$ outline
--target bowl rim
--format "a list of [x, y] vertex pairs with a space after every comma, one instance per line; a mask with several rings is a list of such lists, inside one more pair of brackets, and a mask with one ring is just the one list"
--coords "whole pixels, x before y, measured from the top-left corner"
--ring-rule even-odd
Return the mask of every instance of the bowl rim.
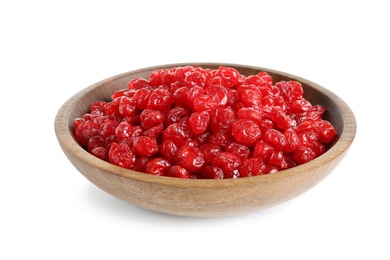
[[[350, 107], [339, 97], [334, 93], [326, 88], [316, 83], [296, 75], [268, 68], [255, 66], [230, 63], [198, 62], [188, 62], [184, 63], [175, 63], [145, 67], [138, 69], [129, 71], [115, 75], [97, 82], [79, 91], [69, 98], [59, 109], [55, 117], [54, 127], [56, 136], [62, 149], [67, 151], [81, 160], [85, 163], [104, 171], [109, 172], [120, 177], [144, 182], [153, 183], [177, 187], [225, 187], [262, 182], [270, 182], [306, 172], [333, 161], [341, 155], [346, 153], [353, 141], [356, 135], [357, 127], [356, 119]], [[265, 71], [285, 76], [309, 86], [323, 93], [336, 103], [340, 105], [340, 109], [343, 120], [343, 130], [335, 144], [322, 155], [306, 163], [271, 174], [231, 179], [186, 179], [162, 176], [158, 176], [135, 171], [120, 167], [100, 159], [94, 156], [81, 147], [75, 139], [68, 123], [70, 115], [71, 108], [75, 106], [79, 97], [89, 92], [99, 86], [106, 83], [132, 74], [136, 74], [145, 71], [175, 67], [178, 66], [224, 66], [236, 68], [244, 68]]]

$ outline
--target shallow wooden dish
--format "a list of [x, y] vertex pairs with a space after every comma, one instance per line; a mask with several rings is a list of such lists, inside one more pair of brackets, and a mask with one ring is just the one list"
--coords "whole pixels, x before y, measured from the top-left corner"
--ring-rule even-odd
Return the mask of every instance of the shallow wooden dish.
[[[103, 190], [118, 198], [143, 208], [164, 213], [176, 215], [204, 217], [234, 215], [266, 208], [285, 202], [298, 196], [310, 189], [326, 177], [340, 162], [348, 150], [356, 134], [356, 122], [353, 113], [346, 103], [330, 91], [308, 80], [289, 74], [264, 68], [232, 64], [199, 63], [173, 64], [145, 68], [121, 74], [107, 79], [90, 86], [71, 97], [59, 110], [55, 120], [55, 131], [60, 145], [71, 163], [89, 180]], [[75, 139], [73, 132], [73, 119], [85, 113], [92, 102], [98, 100], [108, 100], [112, 91], [124, 88], [130, 79], [136, 77], [148, 77], [153, 70], [185, 65], [196, 65], [206, 68], [216, 68], [221, 65], [234, 67], [241, 73], [245, 75], [255, 74], [261, 71], [267, 71], [276, 81], [285, 80], [296, 80], [302, 83], [305, 93], [305, 97], [314, 104], [321, 104], [327, 108], [326, 118], [335, 126], [338, 132], [338, 137], [326, 153], [312, 161], [302, 165], [273, 174], [236, 179], [213, 180], [183, 179], [156, 176], [137, 172], [118, 167], [92, 156], [79, 145]]]

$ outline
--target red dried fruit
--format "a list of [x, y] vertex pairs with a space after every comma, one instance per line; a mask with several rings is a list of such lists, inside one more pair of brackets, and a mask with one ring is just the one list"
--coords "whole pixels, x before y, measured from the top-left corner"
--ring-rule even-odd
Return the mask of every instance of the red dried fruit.
[[136, 157], [129, 145], [125, 143], [112, 143], [108, 156], [109, 158], [109, 162], [116, 165], [121, 167], [130, 169], [136, 161]]
[[235, 108], [239, 100], [239, 98], [238, 91], [235, 89], [226, 89], [228, 97], [227, 101], [226, 106], [228, 106], [232, 108]]
[[162, 88], [158, 88], [154, 90], [153, 91], [150, 95], [148, 103], [147, 108], [152, 109], [158, 110], [162, 112], [167, 111], [170, 109], [173, 103], [173, 95], [167, 90]]
[[232, 109], [228, 107], [229, 108], [218, 108], [211, 112], [211, 117], [210, 122], [211, 128], [214, 133], [223, 131], [224, 132], [230, 132], [232, 128], [232, 124], [235, 120], [235, 115]]
[[188, 109], [178, 106], [177, 106], [173, 108], [166, 113], [166, 117], [165, 124], [166, 126], [170, 125], [174, 123], [179, 123], [183, 118], [188, 116], [190, 114]]
[[175, 75], [176, 82], [177, 81], [179, 81], [184, 82], [186, 75], [191, 72], [195, 70], [195, 67], [193, 66], [185, 66], [181, 67], [176, 67], [171, 69], [173, 74]]
[[116, 121], [112, 120], [108, 120], [106, 121], [101, 123], [99, 128], [100, 130], [99, 134], [104, 140], [110, 136], [113, 135], [115, 135], [115, 130], [118, 126], [119, 125]]
[[218, 154], [217, 154], [213, 160], [212, 165], [221, 169], [223, 169], [222, 170], [224, 174], [224, 178], [232, 178], [234, 175], [234, 170], [235, 170], [240, 166], [241, 162], [240, 158], [233, 154], [233, 153], [226, 152], [222, 152]]
[[76, 117], [73, 121], [73, 126], [75, 130], [84, 122], [89, 120], [90, 122], [90, 118], [88, 119], [83, 118], [84, 117], [85, 117], [89, 114], [85, 114], [82, 118], [77, 118]]
[[190, 176], [190, 175], [189, 171], [179, 165], [173, 165], [166, 174], [166, 176], [172, 177], [183, 178], [189, 178]]
[[194, 134], [201, 134], [205, 132], [207, 130], [210, 118], [210, 114], [206, 111], [201, 111], [203, 112], [196, 112], [192, 113], [189, 119], [189, 126], [191, 130]]
[[143, 89], [139, 89], [134, 95], [133, 98], [135, 101], [135, 105], [140, 109], [147, 109], [151, 93], [152, 92], [148, 89], [144, 88]]
[[128, 86], [129, 89], [133, 89], [137, 90], [141, 89], [146, 88], [149, 86], [149, 82], [146, 79], [139, 77], [135, 78], [133, 78], [133, 79], [129, 81]]
[[206, 179], [222, 179], [224, 178], [224, 174], [221, 168], [216, 167], [209, 165], [205, 165], [202, 169], [201, 174], [201, 178]]
[[167, 140], [171, 140], [177, 147], [181, 147], [185, 139], [189, 137], [189, 133], [188, 131], [182, 124], [178, 123], [175, 123], [170, 125], [163, 131], [162, 138], [163, 142]]
[[88, 141], [87, 150], [90, 152], [94, 149], [98, 147], [103, 147], [104, 143], [104, 139], [99, 136], [100, 135], [94, 135], [96, 136], [92, 136]]
[[178, 148], [172, 140], [167, 140], [163, 142], [162, 143], [159, 147], [159, 151], [161, 155], [171, 163], [175, 163], [176, 153], [178, 149]]
[[321, 155], [325, 152], [326, 148], [324, 144], [319, 141], [315, 142], [313, 142], [310, 147], [315, 153], [315, 157], [317, 157]]
[[203, 166], [205, 162], [205, 161], [201, 152], [198, 148], [190, 146], [184, 146], [180, 148], [179, 148], [177, 152], [176, 153], [176, 163], [180, 165], [186, 169], [190, 172], [196, 172], [200, 170]]
[[279, 131], [275, 129], [269, 129], [263, 134], [263, 138], [262, 139], [266, 142], [270, 143], [276, 150], [283, 150], [287, 143], [286, 137]]
[[273, 106], [270, 113], [272, 121], [276, 124], [279, 129], [284, 130], [288, 129], [292, 125], [292, 121], [291, 119], [282, 108], [283, 107], [277, 106]]
[[274, 101], [274, 97], [271, 95], [265, 95], [267, 96], [263, 96], [261, 100], [261, 108], [263, 112], [263, 113], [270, 114], [275, 103]]
[[329, 143], [333, 140], [337, 133], [333, 125], [329, 122], [325, 120], [314, 121], [314, 126], [315, 126], [319, 134], [319, 140], [324, 143]]
[[267, 161], [268, 163], [268, 164], [276, 166], [280, 169], [284, 169], [288, 167], [288, 165], [286, 161], [285, 162], [285, 157], [283, 151], [273, 151], [270, 155]]
[[95, 110], [97, 111], [92, 111], [89, 115], [89, 119], [86, 121], [91, 121], [97, 125], [101, 124], [103, 122], [110, 117], [103, 114], [105, 113], [100, 111]]
[[295, 150], [293, 155], [295, 160], [298, 164], [302, 164], [312, 160], [316, 157], [316, 155], [315, 153], [311, 148], [303, 146], [300, 146], [299, 148]]
[[107, 148], [103, 147], [97, 147], [93, 149], [89, 152], [93, 155], [103, 160], [108, 161], [108, 155], [109, 153]]
[[149, 158], [147, 157], [142, 157], [138, 156], [131, 169], [135, 171], [141, 172], [145, 172], [146, 165], [149, 160]]
[[165, 121], [165, 115], [161, 112], [159, 110], [151, 109], [146, 109], [142, 111], [140, 115], [140, 122], [143, 128], [146, 130], [155, 126]]
[[235, 139], [237, 141], [246, 145], [252, 145], [258, 141], [260, 139], [261, 135], [261, 131], [258, 125], [253, 121], [249, 119], [239, 119], [233, 123], [232, 126], [232, 135]]
[[164, 124], [162, 123], [160, 123], [148, 129], [142, 133], [146, 136], [151, 137], [155, 139], [158, 139], [161, 134], [163, 133], [164, 129]]
[[205, 74], [199, 71], [193, 71], [188, 73], [187, 73], [184, 80], [184, 85], [190, 88], [197, 86], [203, 88], [207, 83], [207, 78]]
[[226, 152], [232, 153], [234, 154], [242, 160], [243, 160], [249, 157], [251, 152], [248, 146], [245, 145], [237, 142], [231, 142], [233, 143], [228, 144], [225, 149]]
[[107, 103], [104, 107], [104, 114], [111, 116], [115, 116], [115, 114], [119, 114], [118, 107], [119, 107], [119, 103], [117, 102], [117, 98], [115, 99], [111, 102]]
[[248, 158], [244, 160], [243, 160], [242, 164], [239, 167], [240, 176], [243, 177], [257, 176], [266, 173], [266, 166], [262, 159], [258, 158]]
[[156, 139], [146, 136], [138, 136], [133, 138], [133, 148], [137, 155], [144, 157], [149, 157], [155, 155], [158, 151], [158, 145]]
[[194, 98], [191, 105], [192, 105], [193, 111], [201, 112], [204, 111], [212, 111], [219, 107], [220, 103], [220, 101], [219, 97], [214, 95], [208, 94], [200, 94], [195, 97]]
[[256, 108], [250, 107], [242, 107], [244, 108], [240, 108], [237, 112], [237, 115], [238, 119], [249, 119], [257, 123], [259, 127], [262, 123], [262, 114], [261, 110]]
[[103, 101], [96, 101], [91, 104], [89, 110], [90, 108], [90, 112], [97, 111], [104, 112], [104, 108], [107, 102]]
[[182, 107], [186, 108], [189, 107], [189, 103], [187, 99], [188, 94], [189, 92], [189, 88], [185, 87], [181, 87], [174, 91], [173, 96], [173, 100], [174, 104], [178, 107]]
[[136, 104], [134, 99], [126, 96], [123, 96], [116, 99], [114, 99], [118, 101], [118, 113], [124, 117], [128, 116], [132, 116], [135, 114], [136, 110]]
[[198, 86], [194, 86], [194, 87], [188, 89], [186, 101], [186, 103], [188, 106], [192, 111], [196, 111], [194, 107], [195, 103], [195, 98], [203, 94], [204, 93], [204, 89], [202, 87]]
[[295, 131], [291, 128], [289, 128], [283, 133], [286, 138], [287, 143], [286, 144], [282, 150], [288, 153], [293, 152], [301, 145], [299, 137]]
[[129, 89], [121, 89], [123, 90], [114, 91], [111, 95], [111, 99], [113, 100], [120, 97], [125, 96], [128, 90]]
[[143, 131], [141, 127], [139, 126], [133, 126], [126, 122], [122, 122], [116, 127], [115, 132], [115, 136], [118, 141], [131, 139], [133, 137], [142, 135]]
[[[216, 71], [214, 75], [214, 80], [216, 77], [221, 84], [220, 85], [225, 87], [228, 88], [229, 88], [240, 85], [239, 84], [240, 76], [240, 74], [236, 69], [228, 67], [222, 66], [220, 66]], [[210, 85], [214, 85], [211, 82]], [[217, 84], [215, 84], [215, 85], [219, 85]]]
[[173, 83], [176, 81], [175, 74], [170, 71], [166, 72], [168, 73], [163, 74], [161, 79], [161, 83], [163, 86], [168, 87]]
[[275, 125], [273, 121], [269, 119], [266, 118], [261, 121], [261, 123], [260, 128], [262, 133], [266, 132], [269, 128], [270, 129], [274, 128], [274, 124]]
[[182, 146], [186, 146], [197, 147], [197, 148], [199, 147], [199, 143], [195, 140], [191, 138], [186, 138], [184, 141]]
[[255, 148], [254, 146], [252, 157], [256, 158], [260, 158], [264, 161], [267, 161], [271, 154], [274, 152], [275, 148], [270, 144], [262, 140], [260, 140], [255, 144]]
[[211, 132], [207, 131], [201, 134], [195, 134], [192, 138], [200, 145], [206, 144], [209, 143], [210, 139]]
[[162, 80], [165, 74], [169, 72], [168, 71], [167, 69], [160, 69], [152, 72], [149, 77], [150, 78], [149, 83], [151, 86], [156, 88], [162, 85]]
[[112, 144], [113, 143], [118, 142], [118, 141], [115, 136], [116, 135], [112, 135], [108, 137], [104, 140], [104, 147], [108, 149], [109, 150]]
[[218, 106], [223, 106], [227, 105], [229, 96], [228, 95], [228, 90], [225, 88], [221, 86], [217, 86], [213, 85], [206, 88], [204, 93], [210, 96], [212, 96], [216, 98], [217, 99], [215, 99], [218, 104]]
[[215, 144], [208, 143], [200, 146], [199, 148], [203, 155], [205, 162], [211, 164], [211, 163], [217, 154], [218, 154], [223, 151], [222, 150], [220, 146]]
[[229, 143], [233, 142], [234, 140], [230, 132], [226, 132], [222, 131], [220, 132], [212, 133], [209, 137], [209, 142], [210, 144], [214, 144], [219, 146], [223, 149], [225, 149]]
[[260, 86], [263, 81], [261, 77], [257, 75], [251, 75], [245, 78], [245, 84], [247, 85], [251, 85]]
[[275, 84], [275, 85], [280, 91], [280, 95], [283, 99], [285, 102], [290, 104], [294, 101], [298, 99], [303, 99], [303, 90], [302, 86], [299, 82], [295, 81], [280, 81]]
[[[177, 81], [172, 83], [171, 83], [169, 88], [168, 88], [173, 95], [174, 95], [175, 92], [179, 89], [184, 87], [184, 83], [179, 81]], [[179, 105], [175, 102], [178, 100], [175, 99], [175, 95], [173, 98], [174, 98], [174, 104], [177, 105]]]
[[75, 130], [75, 136], [78, 141], [85, 147], [88, 145], [88, 142], [90, 138], [94, 136], [99, 134], [99, 127], [91, 121], [83, 121], [85, 122], [81, 122], [77, 128]]
[[166, 175], [169, 170], [171, 166], [171, 164], [166, 159], [158, 157], [159, 158], [153, 158], [148, 161], [147, 162], [145, 166], [145, 173], [160, 176]]
[[307, 147], [311, 147], [313, 143], [318, 141], [319, 137], [318, 133], [317, 132], [313, 130], [308, 130], [310, 131], [304, 131], [299, 133], [298, 136], [300, 140], [300, 144], [303, 146]]
[[114, 91], [111, 95], [112, 101], [95, 101], [90, 104], [89, 111], [73, 122], [75, 138], [88, 152], [101, 159], [122, 167], [151, 174], [182, 178], [199, 178], [214, 179], [247, 177], [275, 172], [307, 162], [326, 152], [326, 145], [332, 142], [337, 134], [335, 127], [328, 121], [323, 119], [326, 109], [320, 105], [311, 103], [304, 98], [302, 85], [295, 81], [280, 81], [273, 84], [272, 77], [265, 72], [260, 72], [254, 75], [241, 75], [236, 69], [224, 66], [214, 69], [206, 69], [194, 66], [187, 66], [156, 70], [150, 74], [149, 80], [139, 77], [130, 80], [127, 88]]
[[300, 113], [309, 112], [313, 111], [313, 107], [312, 107], [311, 103], [304, 99], [299, 99], [294, 101], [293, 101], [290, 106], [290, 113], [295, 113], [293, 114]]
[[258, 92], [251, 89], [247, 89], [241, 94], [240, 98], [241, 102], [243, 102], [246, 106], [247, 107], [254, 107], [256, 108], [261, 107], [261, 100], [262, 100], [261, 96]]

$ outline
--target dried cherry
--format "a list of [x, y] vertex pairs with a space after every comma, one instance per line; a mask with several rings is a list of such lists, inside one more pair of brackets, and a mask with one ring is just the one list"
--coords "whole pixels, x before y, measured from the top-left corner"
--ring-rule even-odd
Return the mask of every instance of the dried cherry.
[[118, 166], [154, 175], [182, 178], [222, 179], [247, 177], [273, 173], [310, 161], [324, 153], [327, 145], [332, 142], [337, 135], [336, 129], [330, 122], [323, 119], [326, 109], [318, 104], [312, 104], [305, 99], [302, 85], [296, 81], [281, 81], [273, 83], [272, 77], [264, 71], [253, 75], [243, 75], [233, 68], [224, 66], [214, 69], [210, 69], [193, 66], [184, 66], [152, 71], [148, 79], [139, 77], [131, 79], [125, 88], [112, 92], [111, 101], [96, 101], [90, 104], [88, 113], [74, 119], [74, 135], [78, 142], [91, 154]]

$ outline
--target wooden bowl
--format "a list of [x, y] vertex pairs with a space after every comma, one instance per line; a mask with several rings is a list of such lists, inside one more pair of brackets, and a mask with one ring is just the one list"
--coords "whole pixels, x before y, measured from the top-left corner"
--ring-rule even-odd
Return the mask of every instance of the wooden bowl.
[[[353, 113], [346, 103], [333, 93], [321, 86], [305, 79], [286, 73], [264, 68], [232, 64], [200, 63], [190, 64], [172, 64], [145, 68], [121, 74], [99, 82], [79, 92], [65, 102], [59, 110], [55, 120], [55, 130], [60, 146], [72, 164], [89, 180], [103, 190], [118, 198], [140, 207], [154, 211], [175, 215], [205, 217], [235, 215], [267, 208], [290, 200], [304, 193], [325, 178], [340, 162], [348, 150], [356, 134], [356, 122]], [[265, 71], [273, 77], [274, 82], [282, 80], [296, 80], [302, 83], [306, 99], [315, 104], [321, 104], [327, 108], [325, 119], [329, 120], [335, 127], [338, 133], [337, 140], [331, 144], [327, 152], [310, 162], [272, 174], [244, 178], [216, 180], [196, 179], [183, 179], [157, 176], [133, 171], [119, 167], [99, 159], [90, 154], [81, 147], [75, 139], [73, 125], [73, 119], [86, 113], [89, 106], [93, 101], [102, 100], [109, 100], [110, 96], [113, 91], [125, 88], [130, 79], [137, 77], [148, 78], [151, 72], [157, 69], [187, 65], [196, 65], [201, 67], [214, 69], [222, 65], [234, 67], [243, 75], [249, 75], [256, 74], [260, 71]]]

